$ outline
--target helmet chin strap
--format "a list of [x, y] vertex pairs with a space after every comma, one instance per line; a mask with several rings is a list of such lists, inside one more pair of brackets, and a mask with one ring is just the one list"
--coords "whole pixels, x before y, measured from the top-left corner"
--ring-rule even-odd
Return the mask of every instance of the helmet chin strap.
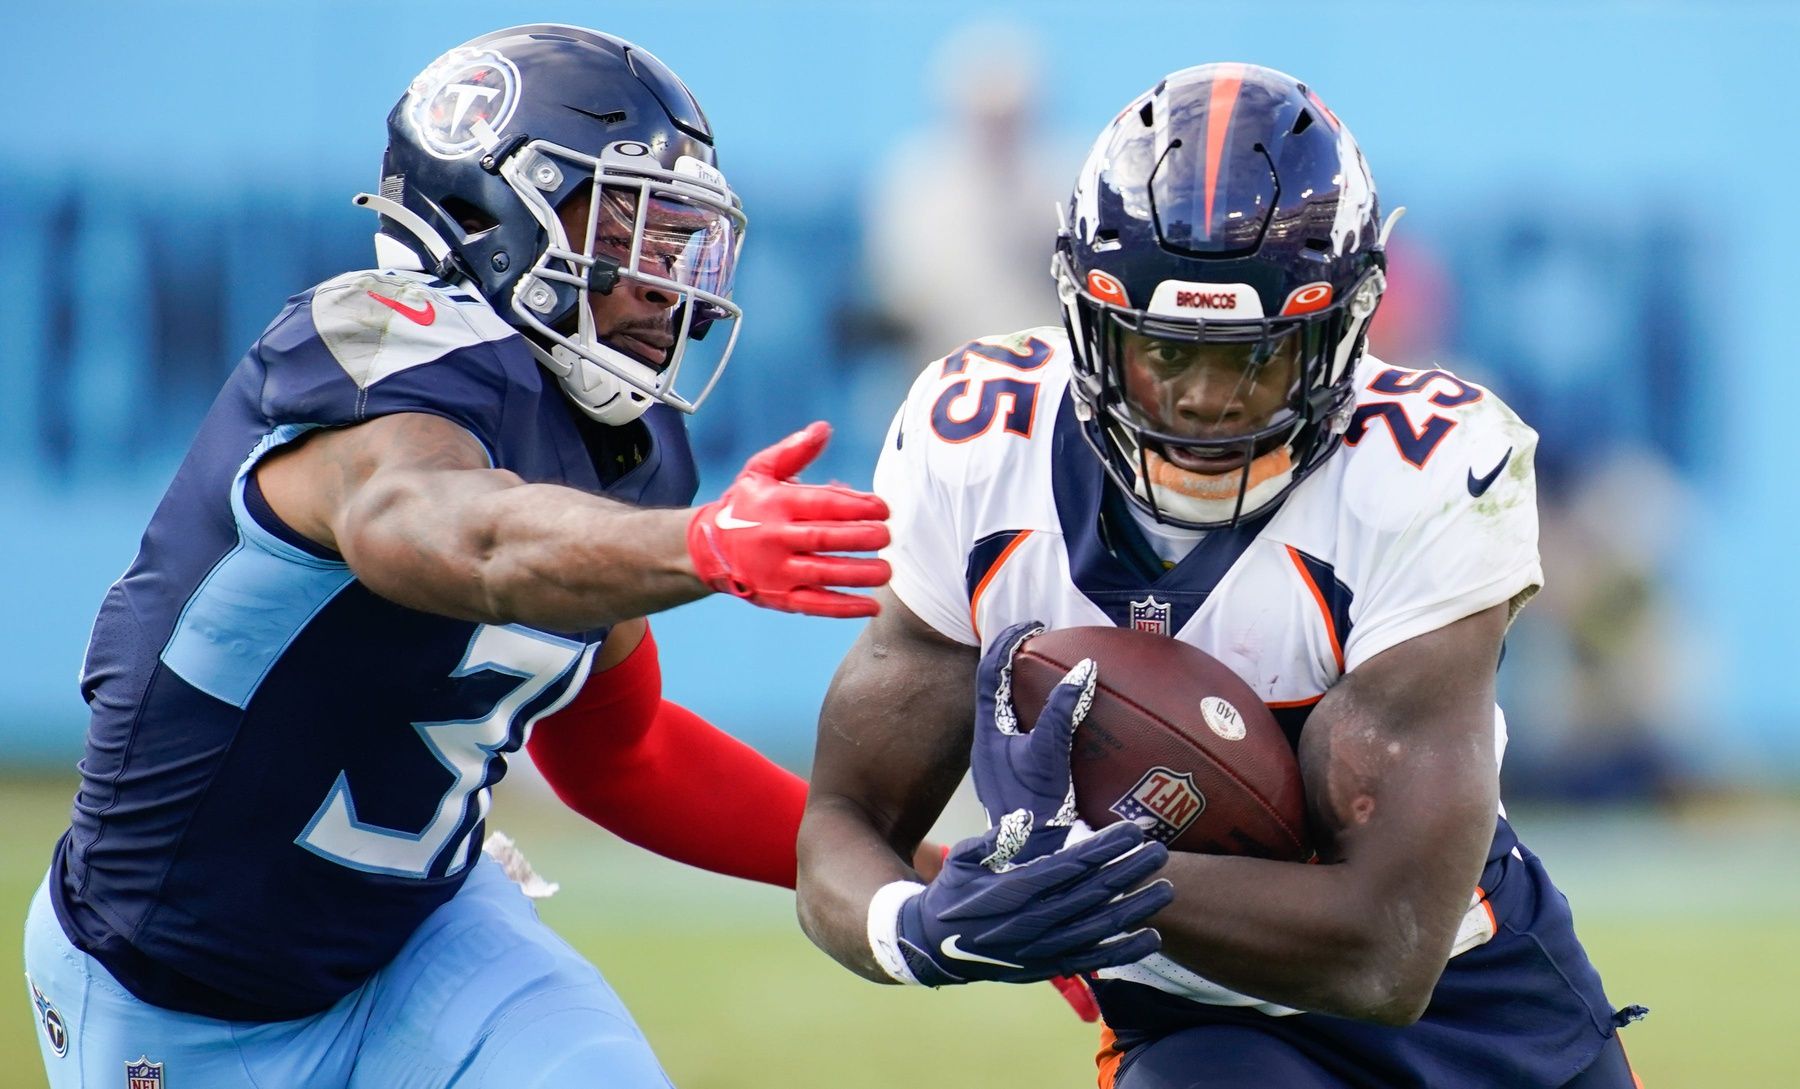
[[[605, 426], [621, 426], [639, 419], [653, 403], [651, 398], [601, 366], [558, 344], [547, 350], [529, 336], [525, 337], [535, 358], [556, 376], [569, 398], [586, 414]], [[444, 269], [450, 260], [451, 248], [428, 222], [396, 201], [374, 194], [358, 193], [353, 202], [386, 216], [414, 235], [440, 269]], [[614, 364], [642, 369], [645, 384], [654, 383], [655, 375], [647, 367], [619, 355]], [[393, 241], [383, 235], [377, 235], [377, 244]]]
[[1385, 220], [1380, 231], [1376, 247], [1384, 250], [1395, 227], [1407, 210], [1406, 206], [1401, 205], [1395, 207]]
[[605, 426], [623, 426], [639, 419], [654, 402], [652, 398], [636, 389], [619, 377], [573, 351], [560, 345], [545, 349], [528, 336], [526, 339], [539, 363], [554, 374], [570, 400], [588, 416]]

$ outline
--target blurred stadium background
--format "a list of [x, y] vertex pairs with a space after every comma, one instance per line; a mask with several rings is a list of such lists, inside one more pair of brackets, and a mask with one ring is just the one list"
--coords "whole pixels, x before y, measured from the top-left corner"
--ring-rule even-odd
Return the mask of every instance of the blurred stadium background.
[[[9, 12], [9, 149], [0, 175], [0, 564], [9, 616], [0, 638], [0, 935], [14, 934], [67, 810], [85, 717], [74, 685], [88, 626], [222, 376], [289, 294], [368, 260], [373, 221], [348, 196], [375, 184], [386, 113], [412, 74], [447, 46], [509, 22], [564, 20], [600, 27], [650, 47], [688, 81], [715, 122], [723, 164], [752, 218], [738, 294], [748, 319], [733, 370], [693, 427], [709, 496], [753, 448], [818, 416], [839, 427], [823, 474], [865, 483], [894, 399], [919, 364], [969, 336], [1054, 319], [1046, 266], [1054, 200], [1111, 112], [1170, 69], [1220, 58], [1267, 63], [1305, 78], [1358, 134], [1386, 205], [1407, 204], [1375, 347], [1391, 363], [1449, 365], [1492, 386], [1539, 428], [1547, 590], [1515, 630], [1502, 679], [1514, 739], [1505, 779], [1516, 822], [1566, 888], [1613, 998], [1655, 1010], [1625, 1041], [1649, 1087], [1791, 1084], [1797, 1052], [1781, 1015], [1800, 948], [1800, 687], [1791, 683], [1795, 616], [1793, 443], [1784, 413], [1793, 276], [1779, 193], [1799, 175], [1787, 82], [1800, 48], [1800, 17], [1789, 4], [1519, 3], [1477, 11], [1382, 0], [1346, 5], [1137, 5], [755, 2], [641, 6], [286, 3], [68, 3]], [[1090, 1085], [1092, 1037], [1045, 987], [905, 995], [859, 983], [815, 952], [792, 924], [791, 895], [696, 874], [621, 845], [549, 805], [526, 777], [501, 789], [498, 818], [566, 889], [544, 911], [610, 975], [682, 1086]], [[805, 768], [817, 700], [854, 629], [712, 600], [658, 619], [669, 692], [793, 767]], [[0, 1087], [41, 1084], [23, 987], [0, 1033]], [[973, 829], [967, 808], [946, 819], [945, 836]]]

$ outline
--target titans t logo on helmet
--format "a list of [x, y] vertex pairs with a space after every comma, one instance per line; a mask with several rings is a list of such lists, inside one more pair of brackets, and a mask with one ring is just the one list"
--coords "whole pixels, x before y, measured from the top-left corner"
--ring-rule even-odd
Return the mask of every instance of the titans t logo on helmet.
[[480, 149], [482, 142], [476, 126], [482, 122], [496, 132], [507, 126], [518, 100], [519, 73], [512, 62], [495, 50], [456, 50], [443, 56], [416, 79], [409, 89], [410, 109], [408, 115], [422, 146], [435, 156], [446, 159], [464, 158]]

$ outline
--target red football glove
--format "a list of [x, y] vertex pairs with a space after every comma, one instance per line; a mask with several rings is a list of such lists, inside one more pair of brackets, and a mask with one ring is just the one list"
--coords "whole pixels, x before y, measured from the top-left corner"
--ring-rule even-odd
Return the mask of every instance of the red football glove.
[[698, 509], [689, 524], [685, 540], [699, 579], [711, 588], [771, 609], [829, 617], [874, 616], [880, 609], [874, 598], [824, 589], [828, 586], [877, 587], [889, 581], [890, 567], [883, 559], [828, 554], [877, 550], [889, 544], [888, 507], [880, 497], [838, 485], [802, 485], [791, 479], [820, 454], [831, 434], [830, 426], [821, 420], [754, 455], [721, 498]]

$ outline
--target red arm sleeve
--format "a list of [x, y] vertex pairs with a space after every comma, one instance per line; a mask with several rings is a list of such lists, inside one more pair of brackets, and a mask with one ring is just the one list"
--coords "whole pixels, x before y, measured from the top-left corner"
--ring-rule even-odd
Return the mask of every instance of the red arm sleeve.
[[806, 794], [806, 783], [686, 709], [662, 699], [660, 670], [654, 641], [647, 629], [641, 644], [617, 666], [591, 676], [574, 702], [536, 725], [526, 748], [560, 799], [571, 808], [630, 842], [678, 861], [717, 872], [793, 889], [796, 879], [796, 840]]

